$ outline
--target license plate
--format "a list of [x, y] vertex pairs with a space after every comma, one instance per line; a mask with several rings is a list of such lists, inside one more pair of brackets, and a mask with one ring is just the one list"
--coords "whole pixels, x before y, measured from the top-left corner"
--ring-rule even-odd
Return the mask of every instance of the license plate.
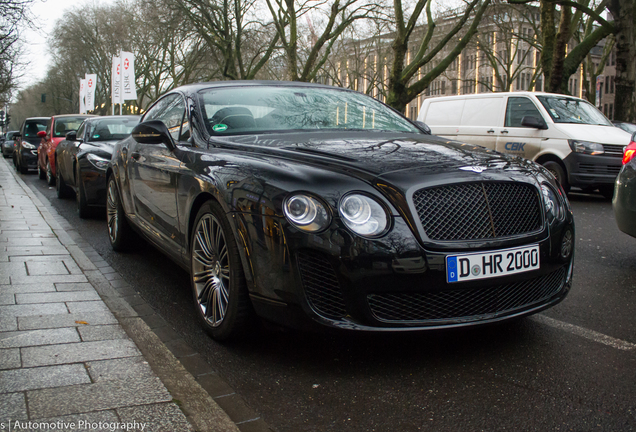
[[504, 276], [534, 270], [540, 268], [539, 251], [539, 245], [530, 245], [523, 247], [501, 250], [459, 255], [451, 255], [446, 257], [447, 279], [448, 283], [460, 282]]

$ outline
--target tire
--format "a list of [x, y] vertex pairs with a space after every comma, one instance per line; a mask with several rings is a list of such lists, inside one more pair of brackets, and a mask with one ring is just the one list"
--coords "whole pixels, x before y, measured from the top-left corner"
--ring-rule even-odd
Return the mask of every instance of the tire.
[[570, 186], [568, 182], [567, 176], [564, 169], [560, 163], [555, 161], [550, 160], [543, 163], [542, 165], [551, 172], [560, 184], [565, 192], [568, 193], [570, 189]]
[[220, 205], [213, 201], [207, 201], [197, 213], [190, 244], [191, 260], [191, 284], [198, 320], [206, 332], [216, 341], [229, 341], [238, 339], [245, 335], [254, 322], [254, 314], [248, 292], [237, 244], [230, 226]]
[[88, 218], [91, 214], [91, 210], [88, 205], [86, 199], [85, 192], [81, 178], [81, 174], [79, 164], [76, 167], [76, 196], [78, 216], [82, 219]]
[[38, 175], [39, 179], [44, 180], [46, 179], [46, 173], [43, 169], [42, 171], [39, 160], [38, 161], [38, 166], [37, 171], [38, 169]]
[[56, 170], [56, 187], [57, 197], [60, 199], [69, 198], [71, 195], [72, 190], [71, 190], [69, 186], [67, 186], [61, 176], [60, 169]]
[[114, 176], [110, 176], [107, 185], [107, 198], [106, 202], [107, 224], [108, 234], [112, 249], [116, 251], [124, 251], [130, 249], [134, 235], [126, 217], [120, 197]]
[[611, 200], [613, 199], [614, 191], [614, 186], [612, 185], [603, 185], [598, 188], [601, 195], [607, 200]]
[[57, 183], [55, 177], [52, 172], [52, 168], [49, 160], [47, 158], [46, 167], [46, 179], [47, 183], [49, 186], [53, 186]]
[[20, 161], [18, 158], [18, 170], [21, 174], [25, 175], [28, 174], [28, 167], [24, 166]]

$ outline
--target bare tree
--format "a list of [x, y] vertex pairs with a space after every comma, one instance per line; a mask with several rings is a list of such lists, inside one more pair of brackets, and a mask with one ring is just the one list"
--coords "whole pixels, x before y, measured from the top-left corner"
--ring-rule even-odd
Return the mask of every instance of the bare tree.
[[611, 0], [607, 6], [615, 20], [616, 32], [616, 95], [614, 105], [614, 119], [622, 121], [636, 122], [636, 65], [634, 61], [636, 57], [636, 0]]
[[11, 96], [11, 92], [16, 88], [18, 58], [20, 53], [20, 27], [24, 25], [30, 25], [29, 9], [34, 0], [0, 0], [0, 104], [3, 105], [8, 102]]
[[170, 5], [184, 15], [187, 21], [195, 28], [198, 35], [207, 45], [208, 50], [215, 58], [215, 63], [220, 65], [220, 77], [227, 79], [254, 79], [265, 65], [276, 48], [279, 36], [269, 27], [262, 24], [256, 16], [256, 0], [176, 0], [171, 0]]
[[[393, 13], [395, 17], [395, 34], [392, 44], [393, 58], [389, 73], [387, 103], [394, 108], [403, 112], [408, 103], [414, 99], [424, 90], [428, 87], [433, 80], [441, 75], [461, 53], [476, 32], [480, 21], [491, 0], [471, 0], [450, 20], [444, 21], [450, 24], [435, 35], [436, 24], [431, 9], [432, 0], [418, 0], [409, 16], [405, 16], [402, 0], [394, 0]], [[419, 40], [415, 42], [411, 40], [416, 30], [418, 21], [422, 13], [426, 14], [427, 24]], [[417, 72], [431, 61], [435, 63], [423, 76]], [[413, 42], [414, 54], [408, 63], [409, 43]], [[441, 59], [435, 59], [439, 54]]]
[[[314, 81], [319, 74], [329, 58], [332, 49], [341, 34], [356, 21], [368, 17], [378, 7], [374, 3], [361, 0], [303, 0], [299, 2], [295, 0], [266, 0], [279, 38], [285, 53], [287, 79], [295, 81]], [[303, 33], [308, 33], [312, 36], [305, 40], [299, 36]], [[302, 24], [302, 18], [307, 19], [307, 25]], [[321, 31], [316, 31], [317, 24], [320, 24]]]

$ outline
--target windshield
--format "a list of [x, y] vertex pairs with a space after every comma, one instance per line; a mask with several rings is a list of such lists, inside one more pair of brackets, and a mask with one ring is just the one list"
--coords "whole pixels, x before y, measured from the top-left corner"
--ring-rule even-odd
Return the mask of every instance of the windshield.
[[203, 107], [203, 113], [208, 131], [212, 135], [247, 134], [278, 131], [352, 130], [387, 131], [422, 133], [414, 126], [401, 116], [372, 98], [355, 92], [324, 88], [298, 87], [250, 87], [227, 88], [202, 90], [200, 94]]
[[139, 122], [139, 117], [122, 117], [118, 118], [114, 118], [102, 119], [89, 122], [86, 126], [86, 136], [87, 141], [106, 141], [121, 140], [126, 138], [131, 134], [132, 130]]
[[26, 120], [24, 130], [24, 138], [33, 138], [37, 137], [37, 133], [46, 129], [47, 124], [48, 120], [46, 119], [39, 119], [35, 120]]
[[569, 123], [598, 125], [613, 126], [609, 121], [599, 110], [589, 103], [579, 99], [567, 97], [551, 96], [536, 96], [540, 101], [555, 123]]
[[53, 136], [56, 137], [64, 137], [68, 132], [77, 130], [82, 122], [86, 117], [65, 117], [61, 118], [56, 118], [54, 127]]

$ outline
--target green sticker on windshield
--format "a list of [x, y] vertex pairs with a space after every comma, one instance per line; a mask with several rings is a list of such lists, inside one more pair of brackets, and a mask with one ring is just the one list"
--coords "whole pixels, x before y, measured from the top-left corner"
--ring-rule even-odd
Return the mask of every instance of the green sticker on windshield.
[[217, 124], [213, 126], [213, 131], [216, 132], [222, 132], [228, 129], [228, 126], [224, 124]]

